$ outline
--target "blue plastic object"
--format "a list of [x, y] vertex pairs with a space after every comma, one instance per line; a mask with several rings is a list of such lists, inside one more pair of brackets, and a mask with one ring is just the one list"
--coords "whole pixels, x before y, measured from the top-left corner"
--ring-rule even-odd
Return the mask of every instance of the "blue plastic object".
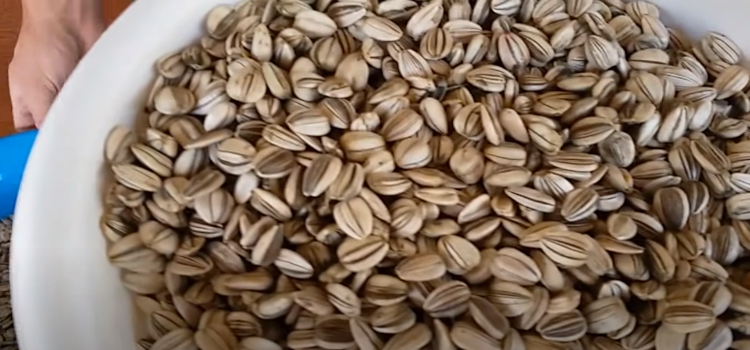
[[38, 132], [37, 130], [31, 130], [0, 138], [0, 219], [5, 218], [13, 214], [20, 184], [27, 161]]

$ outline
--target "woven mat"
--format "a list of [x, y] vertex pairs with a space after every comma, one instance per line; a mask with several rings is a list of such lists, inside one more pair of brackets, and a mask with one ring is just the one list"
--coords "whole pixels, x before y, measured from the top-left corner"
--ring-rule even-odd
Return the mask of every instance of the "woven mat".
[[10, 244], [12, 231], [12, 221], [8, 219], [0, 221], [0, 350], [18, 350], [14, 329], [10, 300], [9, 267]]

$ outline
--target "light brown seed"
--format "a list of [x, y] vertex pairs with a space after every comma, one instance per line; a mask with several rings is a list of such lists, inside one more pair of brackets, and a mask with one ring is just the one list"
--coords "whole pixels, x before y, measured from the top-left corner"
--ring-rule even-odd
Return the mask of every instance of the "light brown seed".
[[361, 20], [355, 24], [365, 35], [379, 41], [389, 42], [398, 40], [402, 37], [403, 33], [402, 29], [397, 24], [386, 18], [375, 16], [366, 16]]
[[316, 197], [324, 193], [334, 182], [339, 175], [340, 174], [343, 163], [340, 159], [330, 155], [323, 154], [315, 158], [310, 166], [304, 172], [302, 183], [302, 193], [308, 197]]
[[450, 55], [454, 45], [453, 37], [443, 28], [436, 27], [429, 29], [420, 41], [420, 53], [425, 59], [436, 60], [443, 59]]
[[462, 349], [474, 349], [483, 350], [498, 349], [500, 348], [500, 344], [498, 340], [490, 336], [469, 322], [465, 321], [459, 321], [451, 327], [450, 337], [454, 344]]
[[366, 160], [368, 156], [378, 151], [385, 149], [385, 141], [382, 136], [372, 132], [362, 131], [351, 131], [343, 134], [339, 140], [339, 142], [347, 157], [350, 161], [362, 162]]
[[656, 346], [660, 349], [671, 350], [684, 349], [686, 344], [685, 343], [687, 335], [688, 334], [675, 332], [665, 325], [662, 325], [657, 328], [654, 341]]
[[340, 349], [355, 346], [355, 342], [350, 330], [349, 321], [348, 317], [341, 315], [329, 315], [321, 318], [315, 323], [314, 334], [315, 344], [324, 348], [329, 348]]
[[750, 73], [743, 67], [735, 65], [731, 65], [722, 71], [716, 80], [714, 86], [717, 90], [717, 99], [725, 99], [743, 90], [750, 82]]
[[362, 319], [354, 317], [349, 320], [351, 333], [357, 346], [361, 349], [366, 350], [374, 350], [383, 348], [384, 343], [366, 322]]
[[432, 159], [432, 151], [428, 143], [416, 137], [411, 137], [398, 141], [393, 148], [393, 157], [397, 166], [403, 169], [412, 169], [421, 168], [429, 164]]
[[262, 178], [280, 178], [286, 176], [293, 170], [295, 163], [294, 154], [287, 150], [274, 146], [268, 146], [258, 151], [253, 160], [253, 166], [257, 175]]
[[460, 202], [458, 191], [454, 189], [443, 187], [436, 188], [423, 188], [415, 191], [414, 193], [415, 197], [427, 202], [446, 206], [455, 205]]
[[283, 233], [280, 226], [276, 225], [260, 235], [254, 247], [251, 257], [251, 262], [259, 266], [268, 266], [278, 259], [284, 239]]
[[370, 235], [360, 240], [349, 237], [343, 241], [337, 250], [337, 255], [341, 263], [349, 270], [353, 272], [358, 272], [367, 270], [375, 266], [380, 263], [388, 252], [388, 243], [384, 241], [381, 237], [374, 235]]
[[510, 198], [519, 204], [529, 208], [540, 212], [547, 213], [554, 211], [556, 206], [554, 198], [540, 191], [525, 187], [514, 187], [505, 189], [505, 194]]
[[287, 126], [293, 131], [298, 134], [310, 136], [323, 136], [329, 133], [331, 126], [329, 120], [324, 114], [317, 110], [309, 109], [311, 110], [304, 110], [295, 112], [289, 115], [286, 119]]
[[583, 237], [582, 235], [574, 232], [558, 231], [550, 232], [543, 235], [540, 241], [540, 246], [543, 252], [553, 261], [561, 266], [570, 267], [577, 267], [581, 266], [587, 262], [591, 242]]
[[606, 223], [607, 225], [607, 232], [613, 237], [619, 240], [628, 240], [632, 238], [636, 235], [637, 231], [637, 227], [635, 221], [631, 218], [627, 216], [616, 213], [612, 213], [608, 218]]
[[154, 192], [160, 188], [162, 184], [161, 178], [156, 174], [148, 170], [138, 166], [129, 164], [118, 164], [112, 166], [112, 169], [118, 182], [127, 187], [139, 191]]
[[652, 240], [648, 240], [645, 245], [646, 251], [646, 257], [650, 265], [651, 269], [650, 269], [652, 276], [661, 282], [667, 282], [673, 278], [675, 273], [676, 265], [675, 261], [664, 246]]
[[326, 291], [316, 286], [310, 286], [293, 293], [295, 303], [303, 308], [317, 316], [325, 316], [333, 314], [335, 311], [334, 307], [328, 300]]
[[442, 3], [437, 1], [431, 1], [429, 4], [421, 8], [414, 13], [406, 24], [406, 32], [413, 40], [418, 40], [427, 33], [439, 26], [441, 20], [443, 16], [444, 9]]
[[476, 267], [480, 262], [479, 250], [471, 242], [464, 238], [454, 235], [442, 236], [438, 241], [437, 246], [438, 253], [445, 261], [448, 272], [459, 275], [461, 275]]
[[561, 208], [561, 214], [565, 219], [570, 222], [581, 220], [589, 216], [595, 212], [597, 208], [597, 203], [599, 199], [599, 196], [593, 188], [578, 188], [568, 193], [563, 202]]
[[159, 350], [174, 349], [185, 349], [196, 348], [197, 346], [194, 340], [194, 334], [189, 328], [176, 328], [160, 337], [151, 345], [151, 349]]
[[540, 150], [547, 154], [556, 154], [561, 148], [563, 144], [563, 139], [561, 134], [548, 125], [540, 122], [533, 122], [528, 124], [528, 131], [530, 139]]
[[525, 288], [514, 283], [501, 281], [496, 279], [490, 285], [490, 290], [487, 296], [488, 300], [494, 304], [505, 317], [514, 317], [522, 315], [533, 307], [533, 296], [532, 292]]
[[531, 55], [527, 46], [523, 39], [515, 33], [505, 33], [498, 36], [498, 54], [504, 67], [513, 70], [527, 65], [531, 59]]
[[248, 349], [271, 350], [282, 350], [283, 348], [279, 345], [271, 340], [265, 338], [259, 337], [246, 337], [239, 342], [240, 349]]
[[381, 275], [374, 275], [369, 278], [365, 284], [364, 289], [364, 298], [371, 303], [380, 306], [392, 305], [400, 302], [406, 299], [409, 287], [405, 282], [393, 276], [392, 275]]
[[440, 257], [439, 255], [432, 253], [423, 253], [414, 255], [413, 255], [402, 260], [395, 268], [395, 272], [398, 277], [403, 280], [416, 282], [433, 280], [442, 277], [446, 272], [446, 265]]
[[339, 311], [345, 315], [352, 317], [359, 316], [361, 307], [361, 302], [358, 296], [350, 289], [344, 285], [332, 283], [325, 286], [325, 289], [328, 295], [329, 302]]
[[476, 324], [486, 333], [492, 337], [498, 339], [504, 338], [510, 331], [510, 325], [506, 317], [491, 303], [486, 299], [474, 296], [472, 296], [469, 303], [469, 312]]
[[416, 112], [410, 109], [403, 109], [384, 122], [381, 132], [384, 139], [389, 142], [396, 141], [415, 135], [422, 127], [424, 123], [424, 119]]
[[390, 334], [397, 334], [411, 328], [416, 322], [416, 315], [406, 303], [398, 303], [397, 304], [379, 307], [370, 315], [369, 319], [373, 329], [379, 333]]
[[491, 270], [493, 275], [500, 280], [510, 282], [517, 283], [520, 285], [532, 285], [538, 282], [541, 277], [541, 272], [535, 262], [529, 256], [518, 250], [513, 248], [501, 248], [498, 252], [491, 265]]
[[332, 4], [328, 8], [327, 13], [329, 17], [334, 20], [339, 27], [344, 28], [354, 24], [355, 23], [365, 16], [367, 10], [362, 3], [355, 1], [344, 1]]
[[563, 342], [568, 342], [578, 340], [585, 334], [588, 329], [586, 320], [578, 310], [573, 310], [568, 312], [556, 314], [550, 314], [546, 315], [540, 319], [536, 326], [536, 330], [542, 338], [552, 341]]
[[273, 193], [269, 191], [258, 188], [253, 190], [253, 194], [250, 200], [250, 205], [261, 213], [270, 216], [279, 221], [285, 221], [291, 219], [292, 215], [291, 208], [280, 198]]
[[400, 173], [390, 172], [380, 172], [376, 173], [371, 173], [366, 176], [366, 182], [368, 186], [373, 192], [384, 195], [389, 196], [397, 195], [406, 192], [412, 185], [411, 181]]
[[507, 70], [495, 65], [484, 65], [471, 70], [466, 75], [466, 81], [478, 88], [488, 92], [502, 92], [505, 87], [506, 77], [513, 76]]
[[688, 349], [729, 349], [732, 344], [733, 337], [731, 329], [723, 322], [717, 321], [714, 325], [706, 329], [697, 332], [689, 333], [687, 341]]
[[455, 317], [463, 313], [468, 309], [469, 301], [471, 294], [468, 285], [460, 281], [452, 281], [443, 284], [434, 289], [427, 297], [424, 301], [422, 305], [423, 310], [428, 313], [431, 317], [438, 318], [446, 318]]
[[336, 204], [333, 209], [334, 220], [342, 231], [351, 237], [357, 239], [362, 239], [370, 235], [373, 230], [373, 215], [367, 203], [359, 197], [356, 197], [347, 201], [343, 201]]
[[309, 10], [304, 10], [297, 13], [294, 17], [294, 28], [298, 30], [310, 38], [317, 38], [326, 37], [334, 34], [337, 27], [336, 22], [325, 14], [317, 11]]
[[629, 319], [630, 315], [623, 302], [619, 297], [608, 297], [593, 301], [584, 307], [582, 311], [588, 323], [588, 333], [603, 334], [615, 331], [626, 325]]
[[585, 43], [585, 50], [587, 59], [594, 64], [598, 68], [604, 70], [611, 68], [617, 64], [618, 55], [614, 44], [599, 36], [591, 35]]
[[356, 163], [346, 163], [343, 166], [338, 176], [329, 188], [327, 193], [330, 198], [336, 200], [348, 200], [360, 194], [363, 189], [365, 178], [364, 170], [360, 164]]
[[665, 309], [662, 318], [663, 325], [669, 328], [671, 331], [679, 333], [689, 333], [703, 330], [712, 326], [716, 321], [716, 317], [712, 308], [706, 305], [693, 301], [676, 301], [669, 304]]

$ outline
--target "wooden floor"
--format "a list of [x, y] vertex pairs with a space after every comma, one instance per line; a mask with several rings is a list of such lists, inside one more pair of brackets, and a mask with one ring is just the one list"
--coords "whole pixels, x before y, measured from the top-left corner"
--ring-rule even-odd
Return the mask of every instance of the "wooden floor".
[[[7, 74], [7, 66], [11, 59], [17, 35], [21, 22], [21, 11], [20, 0], [0, 0], [0, 137], [15, 132], [12, 121], [11, 108], [8, 91]], [[131, 3], [131, 0], [103, 0], [104, 4], [106, 18], [111, 22], [124, 9]]]

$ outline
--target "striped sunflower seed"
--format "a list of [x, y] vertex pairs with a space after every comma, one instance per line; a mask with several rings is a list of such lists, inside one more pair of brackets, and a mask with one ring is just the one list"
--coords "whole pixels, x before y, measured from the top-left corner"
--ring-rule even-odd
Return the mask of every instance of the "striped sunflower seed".
[[592, 243], [580, 234], [568, 231], [552, 231], [544, 234], [539, 243], [542, 251], [553, 261], [561, 266], [570, 267], [578, 267], [584, 265], [587, 261], [589, 257], [588, 252]]
[[356, 197], [347, 201], [343, 201], [336, 204], [333, 209], [333, 213], [334, 219], [340, 229], [349, 236], [356, 239], [362, 239], [370, 235], [373, 231], [373, 215], [367, 203], [359, 197]]
[[371, 268], [380, 263], [388, 252], [388, 244], [380, 237], [374, 235], [370, 235], [360, 240], [352, 238], [345, 239], [337, 249], [337, 255], [341, 263], [349, 270], [353, 272], [360, 272]]
[[357, 346], [362, 349], [375, 349], [382, 348], [384, 344], [383, 342], [367, 323], [363, 320], [359, 318], [350, 318], [349, 321], [351, 334]]
[[429, 327], [422, 323], [418, 323], [405, 331], [397, 334], [388, 341], [383, 348], [383, 350], [395, 350], [399, 349], [408, 350], [417, 350], [428, 344], [432, 338], [433, 334]]
[[446, 272], [447, 267], [439, 255], [432, 253], [423, 253], [414, 255], [413, 255], [402, 260], [395, 268], [395, 272], [398, 277], [405, 281], [412, 281], [416, 282], [433, 280], [442, 277]]
[[585, 318], [588, 324], [588, 333], [603, 334], [618, 330], [627, 323], [630, 315], [623, 302], [619, 297], [608, 297], [593, 301], [584, 307], [582, 311]]
[[502, 248], [497, 253], [491, 266], [491, 270], [493, 275], [500, 280], [516, 283], [520, 285], [532, 285], [539, 281], [541, 277], [541, 272], [535, 262], [528, 256], [516, 249], [512, 248]]
[[302, 193], [308, 197], [316, 197], [324, 193], [334, 182], [339, 175], [343, 166], [343, 163], [340, 159], [330, 155], [321, 155], [315, 158], [312, 163], [304, 172], [302, 183]]
[[112, 169], [118, 182], [123, 185], [134, 190], [149, 192], [156, 192], [162, 185], [162, 180], [158, 175], [148, 170], [138, 166], [129, 164], [117, 164], [112, 166]]
[[510, 324], [506, 317], [490, 302], [486, 299], [474, 296], [471, 296], [469, 303], [469, 311], [476, 324], [486, 333], [490, 336], [496, 339], [503, 339], [510, 331]]
[[364, 288], [364, 299], [375, 305], [382, 306], [394, 305], [406, 299], [408, 290], [408, 285], [403, 281], [395, 277], [388, 275], [373, 275], [366, 281]]
[[542, 338], [552, 341], [565, 342], [575, 341], [583, 337], [587, 330], [587, 321], [577, 309], [569, 312], [556, 314], [549, 314], [543, 317], [536, 325], [536, 330]]
[[471, 242], [464, 238], [454, 235], [449, 235], [439, 238], [437, 244], [437, 252], [442, 258], [446, 265], [447, 271], [454, 274], [461, 275], [469, 271], [479, 265], [480, 261], [479, 251]]
[[595, 212], [597, 208], [596, 205], [599, 199], [599, 197], [595, 190], [591, 188], [579, 188], [568, 193], [563, 202], [561, 208], [561, 215], [569, 222], [577, 221], [586, 218]]
[[471, 296], [469, 288], [464, 282], [456, 281], [452, 281], [443, 284], [433, 290], [424, 301], [421, 308], [432, 317], [437, 318], [445, 318], [454, 317], [461, 314], [466, 311], [469, 305], [469, 300]]
[[554, 211], [556, 204], [552, 197], [542, 192], [526, 187], [516, 187], [512, 188], [508, 188], [504, 191], [506, 195], [519, 204], [540, 212], [547, 213]]
[[504, 316], [509, 317], [514, 317], [519, 316], [525, 313], [533, 307], [533, 295], [531, 291], [514, 283], [501, 281], [496, 279], [491, 282], [489, 291], [487, 297], [489, 301], [495, 305]]
[[279, 178], [288, 175], [292, 170], [295, 163], [294, 155], [288, 150], [273, 146], [269, 146], [257, 152], [253, 160], [253, 166], [257, 175], [263, 178]]
[[676, 301], [668, 305], [663, 311], [662, 322], [664, 326], [669, 328], [671, 331], [679, 333], [690, 333], [700, 331], [711, 327], [716, 321], [716, 317], [712, 308], [706, 305], [693, 301]]
[[396, 334], [404, 331], [412, 327], [416, 322], [416, 314], [404, 303], [397, 303], [397, 304], [379, 307], [370, 316], [370, 322], [374, 330], [380, 333], [389, 334]]
[[457, 321], [450, 330], [450, 338], [454, 344], [460, 348], [465, 349], [479, 349], [483, 350], [496, 349], [500, 348], [500, 344], [498, 340], [490, 336], [469, 322], [465, 321]]
[[301, 32], [305, 35], [311, 38], [319, 38], [333, 35], [337, 27], [336, 22], [325, 14], [314, 10], [304, 10], [297, 13], [294, 17], [294, 22], [293, 27]]

